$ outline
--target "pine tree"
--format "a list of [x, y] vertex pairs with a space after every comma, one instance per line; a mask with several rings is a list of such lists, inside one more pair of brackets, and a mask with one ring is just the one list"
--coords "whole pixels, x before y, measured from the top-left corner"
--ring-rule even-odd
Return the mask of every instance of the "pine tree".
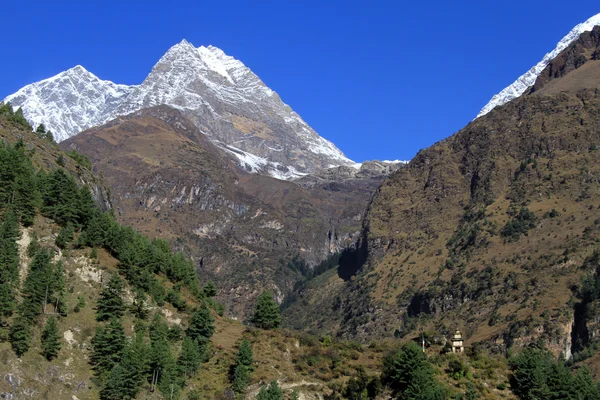
[[12, 212], [6, 212], [4, 216], [5, 218], [4, 222], [0, 225], [0, 282], [9, 282], [15, 285], [19, 283], [19, 254], [18, 247], [16, 243], [19, 237], [18, 225], [16, 215]]
[[273, 299], [273, 294], [269, 291], [265, 291], [258, 298], [254, 314], [251, 321], [258, 327], [264, 329], [273, 329], [279, 327], [281, 323], [280, 311], [277, 304]]
[[102, 390], [99, 397], [104, 400], [108, 400], [135, 399], [138, 392], [143, 383], [148, 367], [148, 359], [147, 355], [149, 351], [148, 347], [144, 340], [144, 333], [137, 333], [132, 343], [127, 346], [123, 353], [123, 357], [121, 361], [116, 367], [112, 369], [108, 377], [106, 386]]
[[260, 390], [256, 398], [258, 400], [284, 400], [283, 394], [276, 380], [275, 380], [270, 383], [268, 387], [263, 385]]
[[[382, 372], [382, 382], [391, 388], [394, 394], [407, 393], [411, 396], [402, 394], [402, 398], [437, 399], [437, 393], [442, 393], [440, 388], [435, 379], [433, 370], [429, 362], [419, 346], [413, 342], [409, 342], [392, 355], [385, 359]], [[419, 397], [420, 391], [422, 387], [428, 387], [426, 395], [431, 395], [434, 397]]]
[[22, 292], [23, 296], [23, 300], [20, 306], [21, 315], [27, 319], [31, 320], [40, 314], [45, 311], [47, 301], [51, 301], [55, 283], [55, 274], [54, 269], [51, 263], [51, 256], [48, 250], [40, 248], [34, 256], [29, 266], [29, 272], [24, 282]]
[[242, 364], [237, 364], [233, 370], [232, 379], [232, 388], [236, 393], [240, 394], [244, 393], [247, 386], [248, 380], [248, 369]]
[[112, 318], [108, 325], [104, 326], [98, 327], [92, 341], [92, 353], [90, 359], [92, 365], [98, 376], [102, 376], [112, 369], [122, 358], [123, 349], [125, 348], [126, 340], [124, 330], [120, 322], [117, 318]]
[[214, 320], [209, 310], [205, 305], [192, 314], [186, 334], [189, 337], [199, 343], [207, 343], [215, 331]]
[[204, 293], [206, 296], [211, 298], [215, 296], [216, 296], [217, 292], [216, 287], [213, 281], [209, 281], [204, 287], [203, 289]]
[[14, 351], [19, 358], [28, 351], [30, 345], [31, 337], [31, 323], [25, 318], [18, 316], [13, 322], [10, 331], [10, 339], [11, 345]]
[[193, 375], [199, 368], [202, 360], [202, 356], [199, 345], [195, 341], [188, 337], [185, 337], [183, 341], [181, 351], [177, 360], [177, 364], [179, 375], [185, 377]]
[[143, 320], [147, 318], [148, 314], [148, 310], [146, 306], [146, 294], [141, 289], [136, 290], [136, 294], [131, 310], [132, 314], [137, 318]]
[[36, 129], [35, 132], [41, 137], [46, 133], [46, 129], [44, 124], [39, 124]]
[[74, 229], [72, 224], [69, 222], [64, 226], [62, 227], [55, 241], [55, 243], [59, 248], [64, 249], [66, 248], [69, 243], [73, 240], [74, 233]]
[[14, 291], [12, 285], [8, 282], [0, 283], [0, 326], [6, 326], [6, 318], [10, 317], [13, 313], [15, 308], [15, 296]]
[[55, 306], [55, 312], [59, 313], [62, 316], [66, 316], [68, 312], [66, 298], [67, 294], [66, 289], [64, 273], [64, 267], [62, 261], [63, 260], [59, 260], [56, 266], [54, 273], [54, 280], [52, 290], [53, 297], [53, 301]]
[[245, 339], [243, 339], [240, 345], [238, 353], [236, 357], [236, 363], [243, 365], [251, 371], [252, 369], [253, 358], [253, 354], [252, 347], [249, 341]]
[[99, 321], [105, 321], [114, 318], [121, 318], [124, 314], [126, 308], [123, 300], [124, 290], [124, 284], [122, 280], [117, 274], [113, 274], [110, 279], [107, 286], [102, 290], [97, 303], [96, 319]]
[[41, 337], [42, 353], [47, 360], [51, 360], [56, 357], [61, 347], [60, 338], [57, 325], [56, 318], [50, 317], [47, 322]]

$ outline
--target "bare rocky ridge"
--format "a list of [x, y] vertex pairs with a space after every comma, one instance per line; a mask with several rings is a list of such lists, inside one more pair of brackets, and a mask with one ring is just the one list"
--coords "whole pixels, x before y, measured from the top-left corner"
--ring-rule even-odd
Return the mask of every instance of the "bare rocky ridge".
[[76, 67], [45, 80], [27, 86], [5, 99], [16, 107], [22, 107], [25, 117], [35, 126], [41, 122], [53, 132], [58, 141], [64, 140], [82, 131], [105, 123], [117, 117], [129, 114], [138, 110], [164, 104], [178, 109], [196, 125], [214, 144], [235, 156], [239, 165], [248, 171], [270, 175], [282, 179], [293, 179], [328, 167], [354, 164], [333, 144], [320, 136], [272, 90], [268, 87], [244, 64], [215, 47], [196, 47], [184, 40], [168, 50], [140, 85], [128, 86], [101, 80], [81, 66]]
[[77, 135], [59, 144], [65, 150], [75, 149], [89, 157], [96, 172], [102, 175], [111, 192], [116, 215], [125, 224], [134, 226], [149, 236], [166, 237], [194, 256], [203, 275], [213, 278], [221, 289], [218, 297], [227, 304], [229, 315], [243, 318], [254, 297], [264, 288], [273, 288], [281, 301], [298, 277], [298, 272], [285, 267], [296, 256], [313, 265], [353, 244], [356, 240], [367, 204], [373, 192], [394, 165], [379, 163], [377, 167], [366, 165], [349, 179], [324, 180], [318, 177], [312, 184], [301, 185], [257, 174], [250, 174], [238, 166], [234, 156], [216, 146], [179, 110], [164, 105], [138, 111]]

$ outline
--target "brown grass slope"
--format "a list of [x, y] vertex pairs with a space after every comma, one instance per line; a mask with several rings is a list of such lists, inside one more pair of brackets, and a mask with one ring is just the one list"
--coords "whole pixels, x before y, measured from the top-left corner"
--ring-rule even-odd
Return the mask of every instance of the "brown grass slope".
[[[322, 314], [314, 317], [311, 326], [329, 328], [342, 336], [363, 338], [415, 335], [423, 329], [446, 334], [459, 327], [467, 337], [467, 345], [482, 341], [499, 350], [542, 337], [557, 354], [571, 352], [574, 320], [574, 295], [582, 277], [593, 272], [582, 268], [584, 259], [596, 248], [600, 218], [600, 165], [597, 148], [600, 143], [600, 92], [594, 79], [590, 89], [581, 89], [579, 77], [598, 76], [599, 65], [594, 60], [598, 55], [600, 28], [585, 34], [548, 67], [559, 74], [546, 70], [532, 93], [511, 102], [474, 121], [454, 135], [420, 152], [409, 164], [386, 179], [374, 196], [365, 220], [358, 259], [365, 262], [359, 274], [346, 283], [321, 306]], [[521, 207], [526, 207], [538, 217], [533, 227], [519, 237], [506, 237], [501, 234], [504, 226], [517, 217]], [[309, 303], [316, 289], [307, 291], [304, 301]], [[597, 326], [588, 326], [590, 337], [597, 331]], [[335, 276], [326, 283], [336, 288]], [[292, 312], [304, 313], [303, 307], [295, 307]], [[554, 90], [543, 94], [544, 86]], [[572, 59], [580, 60], [571, 68]]]

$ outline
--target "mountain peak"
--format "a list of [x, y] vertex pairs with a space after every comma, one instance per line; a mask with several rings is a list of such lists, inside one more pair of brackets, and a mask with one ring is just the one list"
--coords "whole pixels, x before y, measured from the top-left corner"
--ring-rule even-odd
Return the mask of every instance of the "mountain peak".
[[578, 39], [581, 34], [585, 32], [590, 31], [596, 26], [600, 26], [600, 13], [593, 16], [587, 20], [577, 25], [565, 36], [561, 39], [553, 50], [545, 55], [542, 60], [534, 66], [510, 85], [497, 94], [493, 96], [491, 100], [485, 105], [479, 113], [476, 118], [478, 118], [486, 114], [496, 107], [504, 104], [522, 95], [529, 88], [534, 85], [537, 78], [550, 62], [556, 57], [573, 42]]
[[119, 85], [100, 79], [79, 65], [52, 78], [29, 85], [7, 98], [15, 106], [22, 106], [25, 117], [34, 125], [41, 123], [54, 132], [58, 141], [62, 141], [82, 131], [139, 110], [160, 105], [168, 105], [181, 111], [218, 147], [238, 158], [239, 164], [249, 172], [257, 172], [285, 179], [291, 179], [330, 166], [354, 164], [335, 145], [320, 136], [253, 73], [240, 61], [214, 46], [201, 46], [197, 48], [184, 38], [168, 50], [153, 67], [151, 72], [141, 84], [136, 86]]

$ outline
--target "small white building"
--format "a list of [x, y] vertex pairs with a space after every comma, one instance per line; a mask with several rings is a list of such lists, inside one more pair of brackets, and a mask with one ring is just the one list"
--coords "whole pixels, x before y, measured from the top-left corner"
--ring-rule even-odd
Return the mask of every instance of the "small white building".
[[451, 340], [451, 345], [453, 354], [454, 353], [463, 353], [464, 351], [464, 341], [461, 334], [459, 330], [456, 330]]

